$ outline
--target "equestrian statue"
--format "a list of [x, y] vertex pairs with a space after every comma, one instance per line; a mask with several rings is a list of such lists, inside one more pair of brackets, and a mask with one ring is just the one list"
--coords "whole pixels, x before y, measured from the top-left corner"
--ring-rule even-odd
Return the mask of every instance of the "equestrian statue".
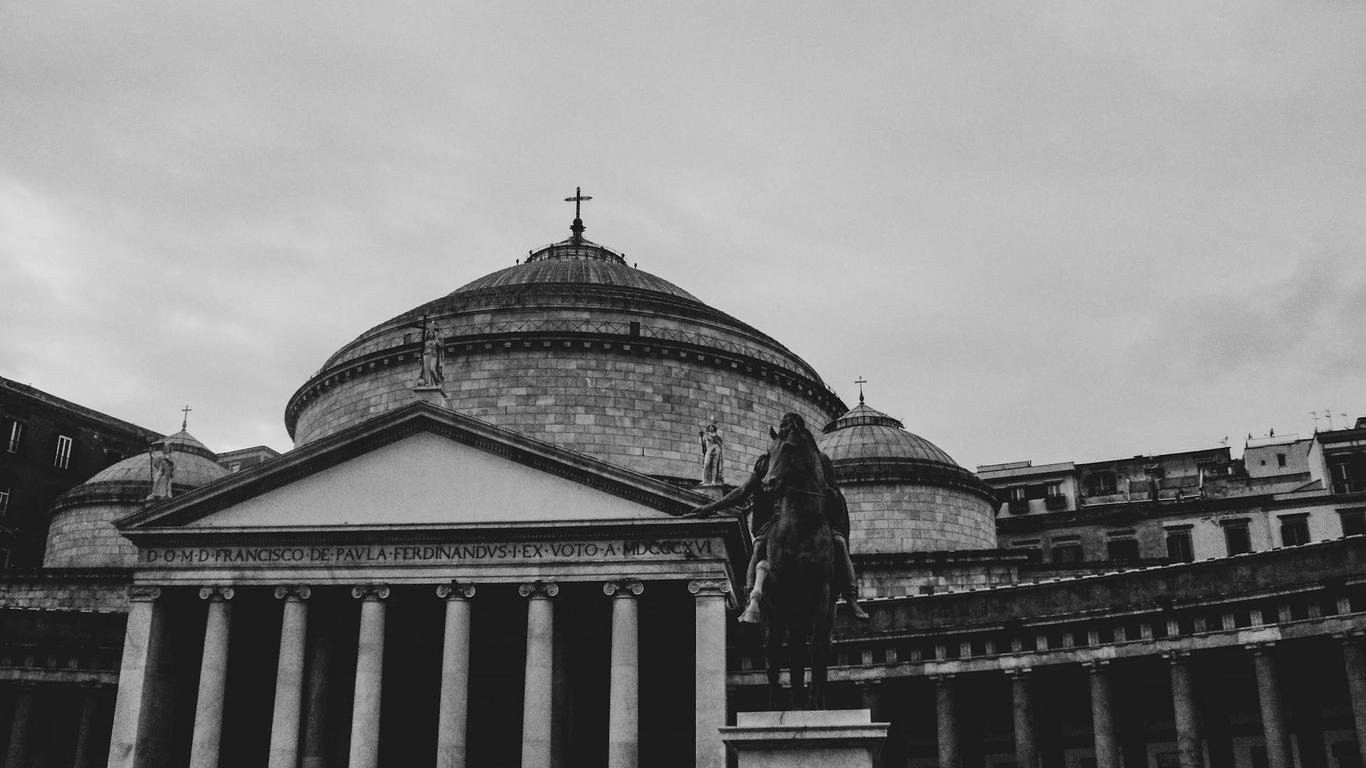
[[[850, 526], [847, 506], [836, 483], [831, 460], [821, 453], [800, 415], [791, 413], [784, 416], [778, 431], [770, 430], [772, 442], [766, 454], [759, 457], [747, 482], [716, 502], [695, 508], [690, 514], [703, 517], [751, 500], [751, 527], [756, 541], [747, 573], [748, 604], [739, 621], [764, 624], [771, 706], [779, 706], [782, 695], [779, 679], [785, 640], [792, 687], [792, 707], [822, 709], [836, 598], [842, 593], [856, 618], [869, 618], [858, 604], [856, 581], [847, 546]], [[805, 669], [808, 663], [812, 671], [809, 696], [805, 684]]]

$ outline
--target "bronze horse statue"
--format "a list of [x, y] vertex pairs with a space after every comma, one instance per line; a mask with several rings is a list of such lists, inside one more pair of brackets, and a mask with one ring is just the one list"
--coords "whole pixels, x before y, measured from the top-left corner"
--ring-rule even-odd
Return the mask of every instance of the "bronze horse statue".
[[[759, 593], [764, 630], [771, 707], [781, 707], [782, 691], [779, 681], [785, 639], [787, 645], [793, 708], [823, 709], [835, 603], [833, 588], [833, 536], [826, 506], [836, 501], [829, 491], [826, 474], [833, 470], [799, 415], [786, 414], [777, 433], [770, 429], [773, 440], [768, 453], [768, 471], [761, 482], [774, 499], [774, 516], [766, 536], [767, 560], [758, 567], [755, 592]], [[805, 686], [806, 666], [811, 668], [810, 691]]]

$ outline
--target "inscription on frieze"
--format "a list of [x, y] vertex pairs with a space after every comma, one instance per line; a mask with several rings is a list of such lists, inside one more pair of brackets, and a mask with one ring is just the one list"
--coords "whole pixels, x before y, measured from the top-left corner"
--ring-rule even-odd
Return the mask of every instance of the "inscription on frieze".
[[139, 562], [147, 566], [198, 567], [202, 566], [277, 567], [355, 566], [389, 564], [448, 564], [570, 562], [619, 562], [707, 558], [724, 555], [720, 544], [708, 539], [654, 539], [644, 540], [616, 539], [587, 541], [330, 545], [288, 546], [269, 545], [265, 546], [151, 547], [140, 549]]

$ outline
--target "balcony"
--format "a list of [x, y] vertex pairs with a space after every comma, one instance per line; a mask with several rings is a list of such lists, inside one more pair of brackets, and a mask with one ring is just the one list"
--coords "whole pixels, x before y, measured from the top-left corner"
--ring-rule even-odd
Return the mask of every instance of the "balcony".
[[1056, 496], [1049, 496], [1045, 498], [1045, 506], [1046, 510], [1053, 511], [1065, 510], [1068, 506], [1067, 496], [1061, 495]]
[[1021, 514], [1028, 513], [1030, 509], [1029, 501], [1025, 499], [1011, 499], [1008, 503], [1008, 511], [1012, 514]]

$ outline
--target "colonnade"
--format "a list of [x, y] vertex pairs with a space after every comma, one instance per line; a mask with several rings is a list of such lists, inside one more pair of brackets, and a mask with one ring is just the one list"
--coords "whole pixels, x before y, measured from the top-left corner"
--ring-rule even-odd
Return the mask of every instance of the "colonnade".
[[[130, 608], [110, 749], [109, 768], [139, 768], [147, 761], [148, 735], [158, 728], [154, 688], [164, 643], [159, 625], [167, 621], [167, 607], [158, 588], [137, 587], [130, 592]], [[308, 674], [308, 607], [312, 589], [306, 585], [282, 585], [273, 590], [283, 607], [269, 741], [269, 768], [310, 768], [315, 754], [299, 755], [301, 742], [307, 752], [316, 746], [300, 736], [317, 732], [303, 723], [305, 697], [315, 713], [328, 681]], [[607, 765], [611, 768], [634, 768], [639, 761], [640, 636], [638, 602], [647, 590], [647, 582], [630, 579], [603, 582], [602, 591], [611, 602], [611, 627]], [[550, 768], [556, 759], [552, 737], [556, 613], [553, 607], [561, 585], [550, 580], [519, 584], [518, 593], [526, 600], [527, 620], [521, 747], [522, 768]], [[695, 765], [704, 768], [724, 767], [725, 755], [718, 731], [726, 719], [725, 614], [729, 582], [719, 579], [687, 582], [695, 607]], [[434, 594], [445, 603], [437, 723], [436, 765], [440, 768], [462, 768], [466, 765], [470, 684], [471, 603], [478, 589], [472, 583], [450, 583], [437, 586]], [[385, 610], [391, 587], [382, 583], [353, 585], [350, 596], [360, 602], [353, 695], [351, 702], [348, 768], [376, 768], [379, 761], [381, 704], [384, 681]], [[217, 584], [199, 589], [199, 597], [208, 603], [189, 759], [190, 768], [219, 767], [226, 685], [230, 675], [228, 649], [235, 589]], [[315, 653], [327, 653], [324, 643], [316, 645]], [[312, 669], [324, 668], [315, 654]]]
[[[1261, 724], [1267, 755], [1267, 768], [1294, 768], [1290, 734], [1273, 641], [1245, 645], [1255, 676]], [[1162, 654], [1169, 669], [1179, 768], [1204, 768], [1203, 737], [1192, 676], [1193, 651], [1181, 650]], [[1120, 768], [1120, 748], [1116, 733], [1110, 676], [1111, 661], [1099, 659], [1082, 662], [1088, 674], [1095, 768]], [[1011, 679], [1012, 713], [1016, 765], [1020, 768], [1037, 768], [1042, 764], [1036, 734], [1031, 668], [1016, 667], [1005, 670]], [[955, 674], [934, 674], [937, 748], [939, 768], [963, 768]], [[1366, 764], [1366, 643], [1360, 633], [1340, 637], [1358, 748]]]

